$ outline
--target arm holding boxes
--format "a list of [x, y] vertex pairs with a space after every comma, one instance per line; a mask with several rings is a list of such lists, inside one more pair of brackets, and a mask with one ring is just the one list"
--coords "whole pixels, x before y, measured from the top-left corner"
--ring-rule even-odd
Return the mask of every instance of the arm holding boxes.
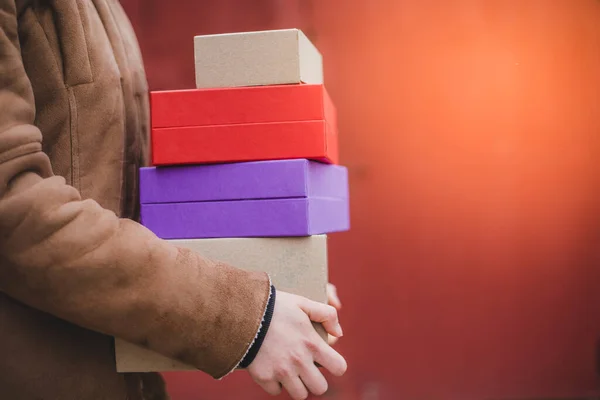
[[[219, 379], [237, 366], [254, 339], [264, 314], [271, 290], [269, 277], [265, 272], [244, 270], [203, 258], [195, 251], [160, 239], [146, 227], [129, 220], [121, 219], [92, 200], [82, 200], [80, 193], [63, 178], [54, 175], [48, 156], [42, 150], [42, 133], [35, 125], [35, 102], [31, 85], [23, 66], [19, 48], [15, 3], [8, 1], [0, 4], [0, 291], [25, 304], [91, 330], [118, 337], [194, 366]], [[301, 298], [283, 295], [284, 301], [277, 304], [271, 326], [263, 344], [265, 348], [284, 339], [291, 347], [279, 350], [279, 355], [265, 352], [259, 353], [252, 368], [257, 369], [262, 364], [291, 366], [290, 355], [308, 339], [301, 335], [283, 338], [296, 327], [310, 328], [309, 315], [333, 323], [337, 317], [327, 307]], [[101, 104], [108, 108], [95, 110], [100, 114], [109, 113], [113, 104]], [[346, 368], [338, 358], [337, 365]]]

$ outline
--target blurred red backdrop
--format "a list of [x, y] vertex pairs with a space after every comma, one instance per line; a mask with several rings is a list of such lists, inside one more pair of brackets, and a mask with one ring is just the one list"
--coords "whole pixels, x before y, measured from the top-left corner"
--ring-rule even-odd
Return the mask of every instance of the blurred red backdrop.
[[[304, 29], [324, 55], [326, 84], [339, 110], [341, 162], [349, 167], [351, 179], [352, 231], [331, 236], [330, 256], [332, 281], [338, 286], [344, 305], [341, 315], [346, 335], [338, 347], [350, 362], [347, 376], [332, 380], [328, 398], [341, 400], [418, 399], [483, 399], [600, 396], [596, 356], [600, 325], [600, 2], [593, 0], [454, 0], [393, 1], [371, 0], [232, 0], [194, 1], [122, 0], [140, 38], [152, 90], [194, 87], [193, 36], [198, 34], [294, 27]], [[166, 374], [174, 400], [269, 398], [241, 372], [219, 382], [212, 382], [200, 373]]]

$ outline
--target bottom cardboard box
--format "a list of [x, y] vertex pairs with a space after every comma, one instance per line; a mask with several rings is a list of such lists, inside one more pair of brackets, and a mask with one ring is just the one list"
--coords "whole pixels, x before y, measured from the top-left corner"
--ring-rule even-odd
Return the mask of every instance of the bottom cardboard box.
[[[328, 281], [327, 254], [327, 235], [316, 235], [318, 236], [281, 238], [234, 238], [175, 240], [169, 242], [192, 249], [211, 259], [218, 260], [243, 269], [265, 271], [270, 274], [273, 283], [278, 290], [300, 295], [323, 303], [327, 302], [326, 286]], [[196, 368], [168, 358], [152, 351], [116, 338], [115, 342], [116, 364], [117, 372], [158, 372], [196, 370]], [[320, 325], [314, 325], [322, 338], [326, 340], [326, 334]]]

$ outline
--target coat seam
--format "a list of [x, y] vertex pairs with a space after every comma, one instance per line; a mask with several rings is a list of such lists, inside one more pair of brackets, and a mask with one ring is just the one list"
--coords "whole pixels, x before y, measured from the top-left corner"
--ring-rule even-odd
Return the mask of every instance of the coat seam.
[[79, 142], [77, 126], [78, 122], [77, 107], [73, 87], [67, 87], [69, 100], [70, 122], [70, 127], [71, 161], [71, 184], [80, 192], [80, 177], [79, 154]]

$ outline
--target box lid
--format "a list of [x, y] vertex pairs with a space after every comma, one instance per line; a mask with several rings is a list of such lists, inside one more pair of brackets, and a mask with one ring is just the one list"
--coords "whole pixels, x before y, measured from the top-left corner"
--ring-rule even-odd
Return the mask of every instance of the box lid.
[[196, 83], [196, 88], [206, 88], [252, 86], [307, 83], [323, 83], [323, 64], [322, 55], [310, 40], [298, 29], [274, 30], [203, 35], [194, 37], [194, 44]]
[[295, 159], [203, 165], [192, 165], [161, 167], [146, 167], [140, 169], [140, 200], [141, 204], [259, 199], [293, 198], [304, 197], [348, 198], [348, 172], [344, 166], [325, 164], [304, 159]]
[[232, 88], [210, 89], [193, 89], [151, 92], [150, 96], [151, 104], [151, 120], [152, 128], [166, 128], [196, 126], [240, 124], [324, 120], [333, 126], [337, 125], [337, 112], [330, 97], [322, 84], [303, 84], [301, 85], [286, 85]]

